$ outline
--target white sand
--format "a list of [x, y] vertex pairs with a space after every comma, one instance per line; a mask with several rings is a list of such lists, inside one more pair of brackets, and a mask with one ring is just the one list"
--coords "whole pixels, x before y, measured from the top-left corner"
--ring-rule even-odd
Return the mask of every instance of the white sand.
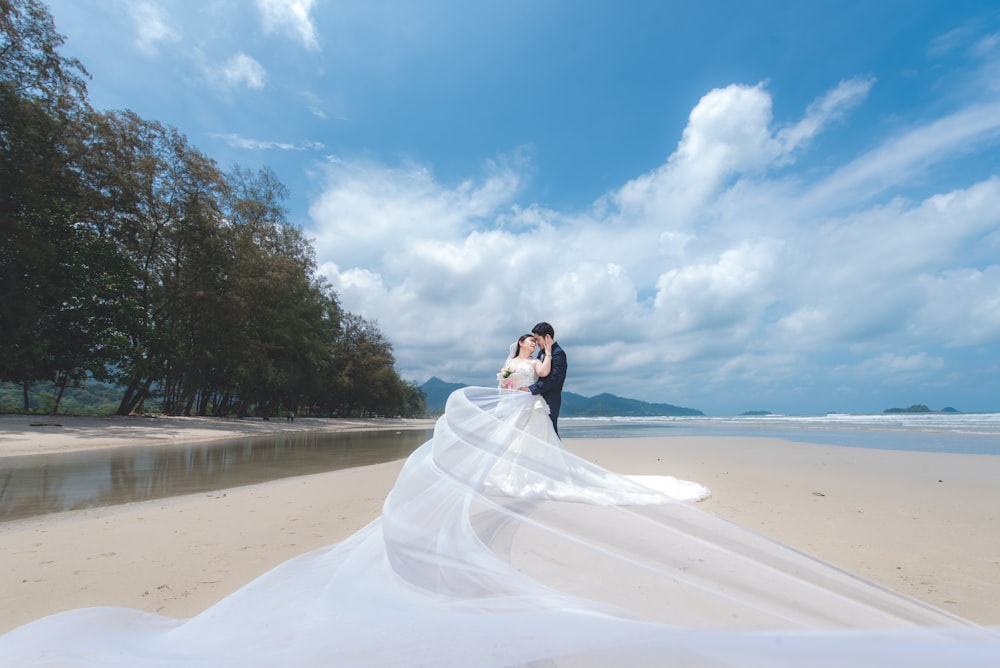
[[[714, 495], [700, 506], [881, 584], [985, 625], [1000, 626], [1000, 536], [994, 519], [1000, 506], [1000, 457], [901, 452], [812, 445], [760, 438], [670, 438], [568, 440], [569, 449], [607, 468], [624, 473], [666, 474], [707, 484]], [[48, 613], [84, 606], [121, 605], [181, 617], [193, 615], [291, 556], [341, 540], [377, 517], [402, 461], [181, 497], [56, 514], [0, 524], [0, 633]], [[0, 417], [0, 451], [8, 454], [223, 437], [280, 430], [427, 427], [431, 422], [390, 420], [350, 421], [297, 419], [294, 423], [183, 418], [60, 418], [51, 419]], [[28, 422], [59, 422], [61, 427], [30, 427]]]
[[701, 507], [865, 578], [984, 625], [1000, 626], [1000, 456], [927, 453], [816, 445], [761, 438], [671, 438], [574, 441], [571, 450], [612, 470], [672, 475], [706, 484], [714, 493]]

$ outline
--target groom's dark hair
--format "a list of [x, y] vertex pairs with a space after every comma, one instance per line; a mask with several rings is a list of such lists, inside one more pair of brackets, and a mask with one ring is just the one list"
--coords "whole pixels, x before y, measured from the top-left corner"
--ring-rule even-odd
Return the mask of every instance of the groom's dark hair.
[[541, 322], [532, 327], [532, 334], [542, 336], [552, 336], [554, 339], [554, 329], [549, 323], [545, 322]]

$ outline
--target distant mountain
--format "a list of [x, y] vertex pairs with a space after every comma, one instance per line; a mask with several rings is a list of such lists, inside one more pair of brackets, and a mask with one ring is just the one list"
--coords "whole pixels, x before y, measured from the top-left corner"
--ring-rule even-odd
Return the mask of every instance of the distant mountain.
[[[668, 404], [650, 403], [639, 400], [620, 397], [606, 393], [591, 397], [586, 397], [570, 392], [563, 392], [563, 402], [560, 416], [565, 417], [656, 416], [701, 416], [705, 414], [699, 410], [675, 406]], [[443, 412], [447, 398], [454, 391], [468, 385], [461, 383], [450, 383], [433, 376], [419, 388], [425, 393], [427, 412], [434, 414]]]
[[432, 377], [419, 387], [425, 393], [427, 412], [431, 414], [438, 414], [443, 413], [447, 399], [452, 392], [468, 385], [460, 383], [450, 383], [442, 380], [436, 377]]
[[703, 412], [699, 410], [660, 403], [650, 403], [639, 400], [620, 397], [612, 394], [605, 393], [589, 398], [569, 392], [563, 392], [563, 400], [560, 416], [565, 417], [644, 416], [704, 416]]

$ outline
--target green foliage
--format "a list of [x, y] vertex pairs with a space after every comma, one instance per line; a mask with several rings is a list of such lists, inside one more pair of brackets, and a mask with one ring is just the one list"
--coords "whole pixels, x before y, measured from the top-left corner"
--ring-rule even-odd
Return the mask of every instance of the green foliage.
[[64, 37], [56, 32], [52, 17], [46, 6], [37, 0], [0, 0], [0, 84], [18, 97], [44, 100], [52, 105], [52, 111], [57, 112], [61, 109], [70, 109], [86, 97], [85, 77], [89, 76], [78, 59], [61, 56], [58, 51], [64, 42]]
[[[329, 402], [325, 408], [338, 415], [364, 416], [381, 414], [396, 415], [404, 414], [404, 407], [415, 402], [413, 389], [402, 382], [394, 370], [394, 359], [391, 345], [378, 329], [377, 324], [354, 314], [346, 313], [342, 318], [340, 331], [333, 341], [332, 358], [327, 377]], [[424, 412], [421, 405], [418, 413]]]
[[[108, 415], [113, 414], [120, 400], [121, 392], [120, 388], [94, 381], [80, 383], [79, 386], [66, 388], [60, 402], [60, 413], [76, 415]], [[29, 399], [29, 413], [52, 414], [59, 391], [57, 384], [49, 381], [35, 384]], [[0, 413], [23, 413], [21, 392], [23, 388], [13, 383], [0, 383]]]
[[336, 294], [317, 276], [314, 250], [302, 232], [286, 220], [287, 189], [269, 169], [253, 171], [236, 167], [227, 175], [176, 130], [128, 111], [94, 112], [86, 101], [85, 71], [79, 62], [57, 55], [62, 41], [45, 6], [34, 0], [0, 0], [0, 377], [4, 409], [59, 411], [85, 403], [105, 406], [105, 399], [78, 398], [83, 379], [112, 382], [120, 395], [115, 412], [125, 414], [147, 409], [148, 402], [171, 414], [274, 414], [285, 411], [348, 415], [423, 414], [423, 393], [398, 378], [390, 345], [374, 323], [341, 310]]
[[101, 243], [75, 219], [83, 199], [78, 158], [86, 151], [80, 134], [91, 111], [86, 103], [85, 71], [77, 61], [59, 56], [57, 50], [64, 40], [56, 31], [46, 8], [35, 0], [3, 0], [0, 4], [0, 224], [0, 324], [0, 379], [20, 383], [25, 398], [35, 380], [58, 378], [62, 386], [89, 373], [98, 374], [103, 367], [100, 339], [107, 324], [108, 304], [123, 267], [113, 247]]

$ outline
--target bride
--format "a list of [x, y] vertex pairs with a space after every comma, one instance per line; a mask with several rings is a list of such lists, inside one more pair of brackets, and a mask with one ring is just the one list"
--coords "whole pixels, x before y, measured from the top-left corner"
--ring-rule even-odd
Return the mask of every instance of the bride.
[[[34, 621], [0, 637], [0, 666], [197, 666], [201, 667], [414, 666], [498, 668], [509, 666], [845, 666], [1000, 666], [1000, 634], [855, 577], [713, 515], [642, 482], [608, 471], [568, 453], [554, 432], [542, 400], [513, 388], [465, 387], [452, 394], [431, 438], [408, 458], [377, 519], [344, 542], [290, 559], [191, 619], [179, 620], [117, 607], [73, 610]], [[521, 353], [534, 343], [526, 343], [509, 359], [543, 373]]]
[[[484, 490], [498, 490], [512, 497], [538, 496], [600, 504], [623, 504], [642, 505], [664, 503], [663, 495], [682, 501], [700, 501], [710, 496], [710, 491], [698, 483], [676, 479], [672, 476], [630, 475], [625, 477], [641, 485], [630, 490], [618, 489], [611, 495], [605, 490], [608, 479], [604, 472], [588, 467], [581, 467], [566, 455], [558, 435], [544, 424], [549, 422], [549, 406], [540, 396], [535, 395], [527, 409], [518, 404], [507, 406], [521, 414], [518, 426], [532, 438], [522, 438], [510, 444], [484, 481]], [[501, 389], [520, 390], [549, 375], [552, 357], [551, 340], [545, 346], [544, 362], [536, 357], [537, 343], [532, 334], [523, 334], [510, 347], [508, 358], [497, 375]], [[497, 416], [506, 417], [504, 405], [497, 407]], [[546, 447], [538, 447], [538, 440], [544, 441]], [[541, 479], [537, 474], [539, 470], [546, 472]], [[521, 460], [527, 456], [527, 465]], [[615, 477], [620, 484], [620, 475]]]
[[547, 377], [551, 371], [552, 351], [552, 342], [547, 343], [544, 349], [544, 361], [534, 356], [538, 344], [531, 333], [521, 335], [516, 342], [511, 345], [508, 357], [504, 365], [498, 373], [499, 387], [507, 389], [519, 389], [528, 387], [541, 378]]

